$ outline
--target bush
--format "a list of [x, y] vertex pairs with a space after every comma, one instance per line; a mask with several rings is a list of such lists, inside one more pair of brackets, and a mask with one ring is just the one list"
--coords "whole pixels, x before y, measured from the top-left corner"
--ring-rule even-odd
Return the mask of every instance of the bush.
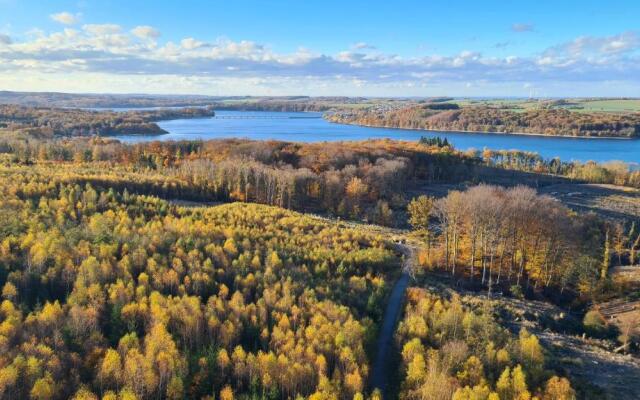
[[520, 298], [520, 299], [524, 298], [524, 294], [522, 290], [521, 286], [517, 285], [513, 285], [510, 287], [510, 291], [513, 297]]
[[604, 318], [600, 312], [596, 310], [591, 310], [584, 315], [583, 321], [583, 325], [587, 333], [591, 336], [598, 337], [602, 337], [606, 334], [607, 330], [607, 324]]
[[461, 109], [459, 105], [455, 103], [431, 103], [423, 106], [424, 109], [435, 110], [456, 110]]

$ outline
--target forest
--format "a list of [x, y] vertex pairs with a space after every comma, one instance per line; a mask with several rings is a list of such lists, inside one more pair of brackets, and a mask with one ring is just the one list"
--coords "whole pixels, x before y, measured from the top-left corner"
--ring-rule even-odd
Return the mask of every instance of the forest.
[[427, 146], [408, 142], [380, 141], [321, 144], [304, 144], [272, 141], [262, 142], [235, 139], [200, 142], [156, 142], [127, 145], [108, 139], [94, 138], [50, 141], [26, 141], [18, 139], [0, 140], [0, 150], [10, 153], [13, 160], [23, 164], [29, 164], [36, 160], [60, 162], [102, 162], [109, 166], [93, 175], [110, 176], [109, 171], [124, 168], [141, 176], [141, 181], [147, 181], [151, 173], [140, 173], [146, 169], [167, 182], [180, 182], [170, 185], [183, 190], [179, 197], [195, 200], [231, 200], [250, 201], [305, 211], [318, 211], [349, 218], [362, 218], [388, 225], [394, 225], [390, 209], [402, 207], [406, 199], [404, 193], [414, 179], [433, 182], [445, 179], [464, 179], [472, 176], [477, 160], [466, 156], [448, 147]]
[[515, 110], [479, 105], [460, 107], [445, 106], [437, 104], [413, 105], [389, 109], [366, 108], [360, 110], [336, 111], [325, 116], [330, 122], [398, 128], [475, 132], [522, 133], [561, 136], [592, 137], [609, 137], [632, 138], [640, 136], [640, 115], [636, 113], [615, 114], [611, 113], [578, 113], [563, 109], [541, 107], [522, 110]]
[[0, 90], [0, 104], [9, 104], [33, 107], [78, 108], [119, 108], [162, 107], [198, 107], [210, 105], [214, 101], [234, 99], [240, 99], [244, 97], [223, 97], [196, 95], [160, 95], [138, 94], [86, 94], [51, 92], [24, 92], [4, 91]]
[[[0, 129], [9, 128], [46, 137], [54, 135], [73, 136], [132, 134], [166, 134], [153, 121], [168, 119], [214, 116], [213, 110], [320, 112], [330, 122], [397, 128], [452, 131], [534, 134], [559, 136], [635, 138], [640, 136], [640, 114], [630, 105], [630, 111], [612, 112], [603, 106], [602, 111], [593, 107], [588, 99], [560, 99], [540, 101], [463, 99], [443, 98], [388, 98], [283, 96], [268, 97], [235, 96], [227, 97], [205, 96], [161, 96], [81, 95], [58, 93], [36, 93], [0, 92]], [[91, 108], [124, 108], [134, 109], [118, 115], [108, 111], [87, 111]], [[175, 107], [150, 111], [134, 110], [141, 107]]]
[[592, 161], [582, 162], [571, 162], [563, 161], [558, 158], [544, 159], [537, 153], [514, 150], [494, 150], [486, 149], [475, 154], [467, 154], [482, 159], [483, 164], [509, 170], [548, 174], [562, 176], [581, 182], [585, 182], [601, 184], [611, 184], [629, 187], [640, 188], [640, 170], [624, 162], [616, 161], [601, 163]]
[[[524, 152], [460, 152], [441, 140], [406, 142], [386, 140], [337, 143], [260, 142], [240, 139], [126, 144], [105, 137], [34, 139], [8, 135], [0, 139], [0, 288], [0, 398], [64, 399], [300, 398], [320, 399], [571, 399], [584, 393], [567, 370], [553, 364], [549, 348], [524, 327], [514, 327], [492, 307], [428, 288], [420, 276], [448, 276], [460, 288], [506, 297], [541, 299], [584, 313], [589, 305], [625, 291], [610, 279], [610, 267], [638, 263], [640, 236], [637, 226], [575, 211], [527, 186], [477, 184], [500, 169], [571, 181], [590, 166], [539, 159]], [[368, 385], [385, 306], [408, 255], [393, 235], [400, 235], [414, 246], [418, 280], [412, 281], [392, 347], [397, 354], [391, 390], [383, 393]], [[472, 181], [469, 189], [451, 190], [444, 196], [415, 195], [418, 187]], [[595, 165], [608, 173], [607, 178], [632, 182], [638, 175], [614, 166]], [[618, 342], [618, 334], [581, 327], [576, 331]], [[412, 227], [413, 231], [385, 230], [384, 226]]]
[[272, 398], [303, 396], [352, 398], [363, 393], [368, 367], [366, 351], [380, 316], [379, 311], [397, 260], [383, 239], [360, 231], [343, 229], [306, 216], [267, 206], [234, 204], [212, 208], [179, 208], [156, 198], [116, 191], [108, 186], [54, 182], [47, 175], [26, 170], [9, 173], [5, 168], [2, 175], [2, 235], [0, 258], [3, 303], [0, 308], [0, 398], [58, 399], [63, 398], [197, 398], [208, 395], [228, 399], [234, 394]]
[[523, 329], [516, 336], [501, 326], [485, 304], [466, 304], [457, 294], [448, 299], [419, 287], [412, 287], [408, 289], [405, 314], [398, 327], [396, 338], [401, 354], [401, 368], [404, 376], [400, 385], [400, 398], [445, 400], [449, 399], [462, 400], [485, 399], [489, 400], [512, 399], [574, 399], [576, 392], [567, 378], [555, 375], [548, 369], [544, 349], [536, 336]]
[[214, 108], [206, 107], [188, 108], [117, 112], [113, 111], [95, 111], [83, 109], [74, 109], [39, 107], [30, 107], [0, 104], [0, 132], [4, 132], [34, 138], [50, 138], [64, 136], [72, 137], [85, 136], [136, 135], [157, 135], [167, 133], [153, 122], [161, 120], [180, 118], [199, 118], [215, 116]]
[[0, 0], [0, 400], [640, 400], [640, 0], [592, 1], [301, 1]]
[[[178, 198], [187, 193], [204, 196], [212, 189], [185, 178], [195, 166], [188, 160], [172, 177], [156, 171], [134, 146], [125, 146], [141, 161], [105, 169], [107, 161], [52, 161], [35, 159], [28, 165], [5, 154], [0, 172], [2, 191], [0, 241], [0, 280], [3, 300], [0, 309], [0, 397], [7, 398], [59, 399], [254, 398], [286, 399], [301, 396], [317, 399], [381, 398], [382, 394], [366, 388], [373, 345], [390, 285], [399, 272], [400, 256], [388, 238], [367, 229], [351, 228], [276, 207], [237, 203], [208, 207], [185, 208], [157, 197]], [[447, 392], [461, 399], [473, 392], [516, 398], [513, 384], [552, 400], [556, 389], [571, 394], [570, 382], [546, 372], [525, 379], [520, 364], [526, 365], [526, 375], [545, 370], [543, 359], [529, 360], [510, 349], [531, 342], [536, 354], [542, 351], [535, 338], [522, 333], [520, 339], [509, 339], [504, 331], [493, 339], [497, 351], [504, 347], [509, 353], [495, 365], [488, 361], [486, 378], [477, 374], [448, 382]], [[429, 369], [446, 368], [437, 373], [462, 375], [480, 361], [474, 359], [430, 366], [439, 356], [429, 348], [461, 346], [456, 355], [461, 360], [477, 345], [468, 334], [457, 336], [457, 320], [442, 316], [442, 325], [431, 327], [429, 336], [417, 336], [425, 343], [402, 353], [421, 354]], [[412, 356], [404, 361], [411, 365], [400, 396], [412, 399], [415, 385], [434, 385]], [[462, 319], [470, 333], [478, 329], [483, 317], [472, 314]], [[414, 330], [401, 323], [397, 336], [401, 342], [413, 340]], [[332, 158], [312, 167], [319, 171], [336, 161]], [[405, 318], [415, 319], [410, 304]], [[211, 161], [219, 152], [208, 152]]]
[[213, 106], [220, 110], [230, 109], [238, 110], [281, 111], [325, 111], [335, 107], [346, 107], [383, 102], [394, 101], [390, 99], [371, 99], [360, 97], [327, 96], [323, 97], [295, 96], [261, 96], [216, 96], [194, 95], [178, 95], [84, 94], [45, 92], [22, 92], [0, 91], [0, 104], [10, 104], [28, 107], [83, 108], [108, 108], [175, 107], [198, 107]]
[[496, 291], [509, 290], [518, 295], [527, 290], [546, 292], [547, 297], [559, 300], [567, 289], [592, 300], [601, 286], [613, 259], [601, 261], [605, 236], [612, 235], [605, 239], [626, 256], [628, 249], [636, 257], [634, 244], [640, 237], [633, 226], [628, 232], [619, 224], [603, 222], [591, 215], [577, 215], [551, 197], [538, 195], [534, 189], [522, 186], [506, 188], [481, 184], [464, 191], [452, 191], [445, 197], [436, 200], [423, 196], [414, 198], [409, 206], [410, 223], [425, 234], [426, 247], [420, 255], [420, 264], [447, 270], [453, 275], [465, 275], [471, 282]]

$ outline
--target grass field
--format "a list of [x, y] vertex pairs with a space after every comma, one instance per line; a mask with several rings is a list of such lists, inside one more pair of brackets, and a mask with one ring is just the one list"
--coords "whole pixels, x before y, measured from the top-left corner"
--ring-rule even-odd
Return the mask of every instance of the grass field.
[[[552, 108], [562, 108], [572, 111], [590, 113], [594, 112], [615, 113], [629, 113], [640, 112], [640, 99], [565, 99], [566, 104], [554, 104]], [[455, 103], [463, 107], [468, 106], [486, 106], [519, 112], [537, 108], [543, 106], [548, 105], [554, 100], [516, 98], [512, 99], [455, 99], [448, 102]]]
[[534, 99], [518, 98], [513, 99], [456, 99], [448, 101], [450, 103], [455, 103], [462, 107], [469, 106], [485, 106], [505, 109], [515, 111], [524, 111], [528, 109], [539, 107], [540, 102]]
[[585, 100], [577, 101], [578, 105], [575, 111], [586, 112], [604, 112], [617, 113], [640, 112], [640, 99], [605, 99], [601, 100]]
[[[476, 106], [498, 108], [506, 111], [521, 112], [546, 107], [584, 113], [640, 113], [640, 98], [634, 99], [578, 98], [556, 99], [506, 98], [455, 98], [441, 102], [457, 104], [462, 107], [469, 107]], [[334, 98], [288, 97], [277, 98], [248, 97], [242, 98], [223, 99], [221, 103], [231, 105], [268, 103], [274, 101], [281, 104], [290, 103], [306, 103], [313, 105], [346, 110], [355, 110], [376, 107], [389, 107], [393, 108], [410, 107], [431, 100], [429, 99], [391, 98], [354, 98], [350, 99]]]

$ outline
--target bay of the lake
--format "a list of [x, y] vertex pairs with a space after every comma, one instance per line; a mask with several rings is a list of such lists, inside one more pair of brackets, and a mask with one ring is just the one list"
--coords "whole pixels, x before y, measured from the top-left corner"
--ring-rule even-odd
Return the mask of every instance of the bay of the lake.
[[619, 160], [634, 164], [640, 163], [640, 139], [612, 139], [557, 137], [508, 134], [445, 132], [369, 127], [330, 123], [322, 118], [320, 113], [280, 112], [217, 111], [214, 118], [183, 119], [160, 121], [158, 125], [170, 133], [158, 136], [124, 135], [114, 137], [125, 142], [137, 142], [159, 140], [203, 140], [227, 138], [245, 138], [257, 140], [276, 140], [300, 142], [351, 141], [388, 138], [399, 140], [418, 140], [421, 136], [432, 137], [439, 136], [445, 138], [459, 150], [477, 149], [508, 150], [514, 149], [539, 153], [544, 158], [558, 157], [565, 161], [586, 161], [591, 160], [601, 162]]

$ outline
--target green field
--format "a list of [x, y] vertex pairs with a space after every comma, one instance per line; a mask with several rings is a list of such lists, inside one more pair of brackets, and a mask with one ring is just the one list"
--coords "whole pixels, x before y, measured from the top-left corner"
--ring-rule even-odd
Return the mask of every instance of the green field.
[[564, 99], [564, 104], [556, 104], [560, 101], [545, 99], [526, 99], [456, 99], [448, 101], [450, 103], [456, 103], [462, 107], [469, 106], [485, 106], [499, 108], [512, 111], [523, 111], [549, 105], [553, 108], [560, 108], [572, 111], [590, 113], [594, 112], [617, 113], [631, 113], [640, 112], [640, 99], [582, 99], [578, 98], [572, 99]]
[[640, 99], [604, 99], [600, 100], [581, 100], [577, 102], [578, 104], [575, 111], [586, 112], [606, 112], [617, 113], [640, 112]]
[[521, 112], [539, 107], [542, 103], [546, 102], [544, 100], [520, 98], [508, 99], [457, 99], [449, 101], [451, 103], [456, 103], [462, 107], [471, 106], [485, 106], [503, 109], [516, 112]]

